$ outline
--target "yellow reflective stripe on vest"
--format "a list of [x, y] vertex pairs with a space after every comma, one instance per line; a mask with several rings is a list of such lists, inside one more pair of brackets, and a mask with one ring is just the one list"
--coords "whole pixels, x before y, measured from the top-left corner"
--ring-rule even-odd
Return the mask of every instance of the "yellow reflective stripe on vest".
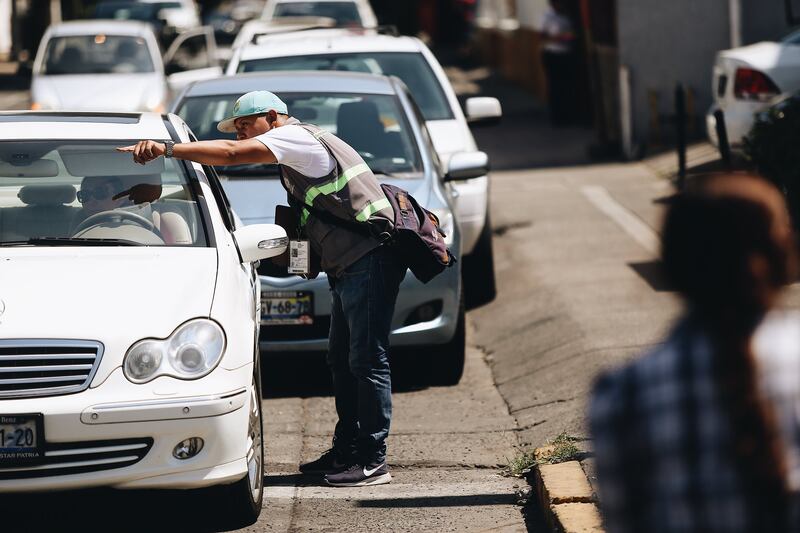
[[305, 204], [312, 206], [314, 200], [318, 195], [323, 194], [327, 195], [341, 191], [347, 184], [354, 177], [370, 170], [366, 164], [359, 164], [348, 169], [335, 180], [316, 187], [312, 186], [307, 190], [305, 198]]
[[309, 215], [310, 217], [310, 213], [307, 209], [303, 208], [301, 213], [300, 222], [300, 226], [303, 227], [306, 225]]
[[368, 220], [371, 215], [383, 209], [387, 208], [391, 206], [389, 200], [384, 198], [375, 202], [367, 204], [357, 215], [356, 218], [359, 222], [364, 222]]

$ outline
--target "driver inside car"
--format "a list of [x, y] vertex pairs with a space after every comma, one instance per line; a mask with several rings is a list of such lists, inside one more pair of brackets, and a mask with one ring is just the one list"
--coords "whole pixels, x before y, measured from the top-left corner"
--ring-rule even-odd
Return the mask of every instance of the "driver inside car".
[[78, 219], [83, 219], [94, 214], [105, 211], [109, 211], [129, 204], [127, 198], [118, 196], [123, 190], [123, 184], [121, 179], [116, 176], [87, 176], [83, 178], [80, 189], [77, 193], [77, 199], [82, 205], [82, 214]]

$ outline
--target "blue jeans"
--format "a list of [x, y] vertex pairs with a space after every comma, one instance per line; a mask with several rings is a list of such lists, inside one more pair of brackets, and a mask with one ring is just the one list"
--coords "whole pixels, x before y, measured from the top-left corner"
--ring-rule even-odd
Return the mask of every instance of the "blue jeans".
[[389, 247], [381, 246], [349, 266], [339, 278], [329, 277], [332, 299], [331, 321], [327, 361], [332, 373], [336, 408], [339, 419], [335, 427], [334, 448], [340, 457], [355, 457], [361, 465], [385, 461], [387, 439], [392, 414], [390, 365], [388, 359], [389, 333], [399, 287], [407, 269]]

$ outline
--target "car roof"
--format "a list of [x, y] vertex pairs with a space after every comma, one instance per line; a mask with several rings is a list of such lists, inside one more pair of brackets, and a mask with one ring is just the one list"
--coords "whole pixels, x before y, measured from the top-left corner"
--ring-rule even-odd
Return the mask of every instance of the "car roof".
[[240, 74], [197, 82], [188, 89], [185, 96], [189, 97], [244, 93], [256, 90], [269, 90], [273, 92], [322, 92], [368, 94], [395, 94], [395, 89], [389, 77], [363, 73], [328, 71], [276, 71], [278, 72]]
[[70, 21], [52, 25], [50, 26], [49, 30], [52, 36], [93, 34], [97, 33], [108, 34], [141, 35], [152, 32], [151, 26], [147, 23], [139, 21], [125, 20], [101, 19], [85, 20]]
[[172, 138], [165, 124], [163, 116], [156, 113], [100, 113], [78, 112], [26, 111], [0, 112], [0, 140], [30, 140], [75, 139], [99, 140], [164, 139]]
[[241, 61], [264, 58], [306, 55], [364, 52], [419, 52], [424, 45], [415, 37], [386, 35], [373, 30], [332, 28], [333, 29], [318, 29], [296, 32], [276, 33], [261, 37], [255, 44], [245, 45], [241, 52]]

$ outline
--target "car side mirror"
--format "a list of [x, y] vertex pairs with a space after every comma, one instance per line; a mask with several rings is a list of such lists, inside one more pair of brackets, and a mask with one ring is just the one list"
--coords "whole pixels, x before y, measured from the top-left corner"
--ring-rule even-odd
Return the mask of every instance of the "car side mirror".
[[446, 175], [444, 177], [444, 181], [457, 181], [466, 180], [483, 176], [487, 174], [490, 168], [488, 155], [485, 152], [479, 151], [473, 152], [459, 152], [452, 155], [449, 161]]
[[467, 99], [465, 104], [466, 112], [466, 118], [471, 126], [484, 126], [495, 125], [499, 123], [502, 116], [502, 107], [500, 102], [497, 98], [491, 97], [472, 97]]
[[248, 263], [277, 256], [283, 254], [288, 246], [289, 242], [286, 232], [283, 228], [275, 224], [255, 224], [246, 226], [234, 231], [233, 234], [239, 248], [243, 263]]

